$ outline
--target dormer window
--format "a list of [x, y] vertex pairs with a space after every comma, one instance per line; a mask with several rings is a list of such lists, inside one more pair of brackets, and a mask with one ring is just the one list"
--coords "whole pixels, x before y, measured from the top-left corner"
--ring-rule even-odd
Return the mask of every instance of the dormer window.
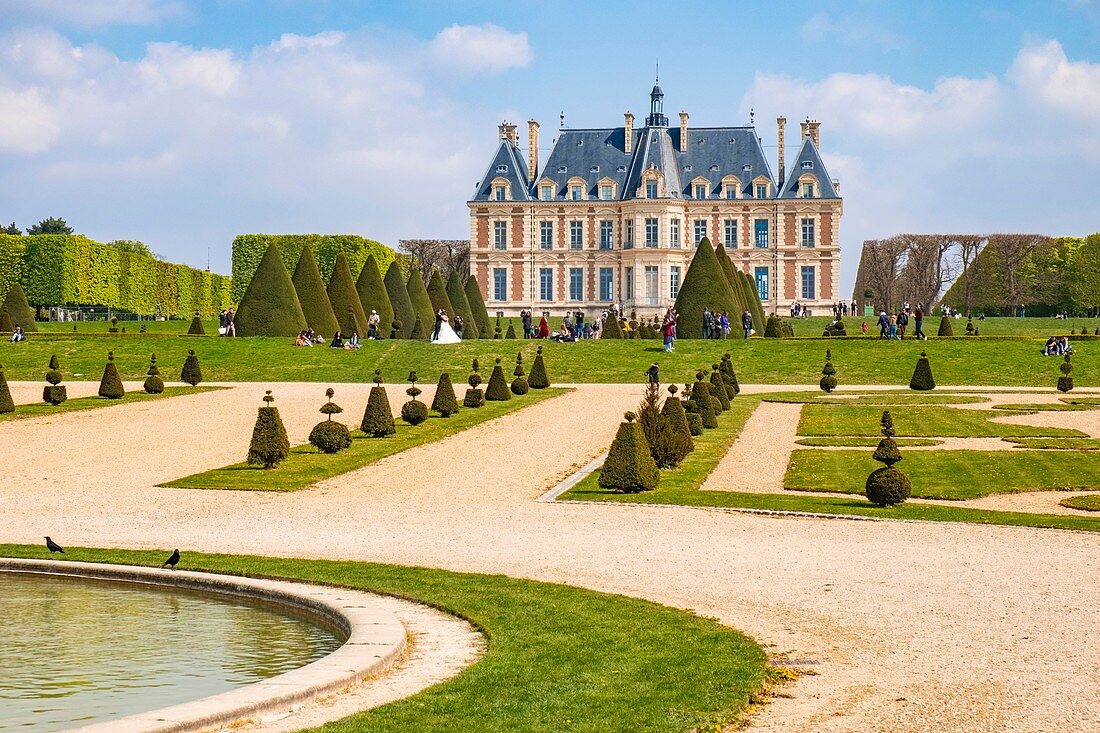
[[752, 170], [752, 165], [750, 164], [746, 164], [742, 166], [742, 170], [745, 172], [751, 172]]
[[542, 185], [540, 188], [540, 199], [545, 201], [546, 200], [551, 200], [553, 197], [553, 189], [551, 185]]
[[704, 184], [696, 184], [694, 187], [694, 197], [697, 199], [703, 199], [707, 198], [707, 186]]
[[813, 161], [808, 160], [801, 163], [801, 169], [806, 170], [812, 170], [814, 167]]
[[802, 198], [812, 198], [814, 195], [814, 184], [809, 182], [802, 184]]
[[506, 187], [499, 185], [494, 187], [494, 197], [496, 201], [503, 201], [507, 200], [506, 193]]
[[656, 199], [658, 195], [658, 189], [656, 180], [649, 180], [646, 183], [645, 191], [646, 189], [646, 198], [652, 199]]
[[768, 197], [768, 188], [767, 184], [756, 184], [755, 189], [755, 197], [759, 199], [764, 199]]
[[496, 177], [491, 182], [490, 196], [490, 200], [501, 202], [511, 200], [510, 189], [510, 185], [507, 179], [502, 177]]
[[583, 200], [583, 190], [581, 186], [577, 185], [570, 186], [570, 196], [571, 200], [576, 201]]
[[599, 173], [600, 171], [600, 167], [599, 165], [595, 165], [590, 167], [590, 173]]
[[496, 168], [496, 172], [499, 173], [507, 173], [508, 168], [507, 165], [501, 164], [503, 165], [498, 165]]
[[562, 165], [557, 168], [559, 174], [567, 173], [567, 166]]
[[605, 184], [600, 187], [600, 198], [603, 200], [612, 200], [612, 186], [608, 184]]

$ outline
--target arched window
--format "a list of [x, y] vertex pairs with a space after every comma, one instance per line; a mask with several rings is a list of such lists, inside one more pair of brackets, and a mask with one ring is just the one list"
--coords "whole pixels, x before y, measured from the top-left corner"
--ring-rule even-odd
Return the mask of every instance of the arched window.
[[494, 201], [508, 201], [512, 199], [509, 180], [500, 176], [492, 180], [490, 199]]
[[721, 183], [722, 191], [721, 196], [726, 199], [735, 199], [740, 198], [741, 184], [739, 179], [736, 176], [730, 175], [724, 176]]

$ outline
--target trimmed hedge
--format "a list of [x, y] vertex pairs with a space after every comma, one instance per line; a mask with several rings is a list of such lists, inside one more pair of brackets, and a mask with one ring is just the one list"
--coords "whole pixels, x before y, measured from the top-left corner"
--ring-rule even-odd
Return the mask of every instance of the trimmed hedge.
[[265, 255], [236, 312], [234, 322], [238, 336], [268, 336], [291, 337], [306, 328], [306, 320], [292, 282], [276, 249], [273, 245]]
[[484, 300], [479, 286], [475, 277], [471, 275], [466, 278], [464, 285], [464, 290], [471, 313], [478, 326], [478, 334], [480, 338], [487, 338], [489, 334], [489, 324], [490, 320]]
[[675, 302], [675, 309], [680, 315], [677, 330], [678, 339], [702, 339], [703, 313], [705, 309], [741, 314], [737, 307], [739, 302], [727, 277], [724, 273], [709, 239], [704, 237], [693, 256]]
[[[369, 319], [372, 310], [377, 312], [380, 319], [377, 338], [382, 339], [389, 338], [391, 328], [394, 317], [394, 309], [390, 301], [376, 258], [371, 253], [363, 266], [356, 281], [356, 290], [363, 308], [364, 313], [367, 319], [363, 323], [364, 328], [369, 328]], [[360, 336], [366, 338], [366, 333], [360, 332]]]
[[452, 272], [447, 281], [445, 287], [448, 299], [455, 310], [451, 317], [452, 327], [454, 323], [454, 315], [461, 316], [463, 323], [462, 340], [469, 340], [478, 339], [480, 335], [480, 324], [473, 315], [460, 278], [457, 272]]
[[394, 313], [394, 319], [400, 323], [401, 327], [396, 334], [398, 338], [406, 339], [411, 337], [417, 314], [414, 309], [398, 264], [394, 262], [389, 265], [383, 280], [385, 288]]
[[598, 484], [602, 488], [620, 493], [635, 493], [656, 489], [660, 476], [658, 468], [652, 456], [641, 426], [635, 422], [635, 413], [627, 412], [626, 421], [620, 424], [617, 434], [601, 469]]
[[355, 286], [346, 257], [341, 252], [337, 257], [328, 283], [327, 293], [334, 312], [340, 323], [344, 337], [350, 337], [353, 331], [358, 333], [361, 338], [365, 338], [367, 325], [367, 318]]
[[340, 329], [327, 294], [326, 288], [311, 248], [304, 247], [294, 270], [291, 280], [308, 327], [312, 327], [316, 333], [330, 336]]

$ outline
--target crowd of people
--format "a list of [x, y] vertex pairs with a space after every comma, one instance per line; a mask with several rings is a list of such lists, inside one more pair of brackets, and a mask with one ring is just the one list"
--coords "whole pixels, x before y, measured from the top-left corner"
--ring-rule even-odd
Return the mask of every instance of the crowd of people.
[[[890, 340], [903, 340], [910, 324], [914, 325], [912, 337], [919, 340], [928, 340], [923, 331], [924, 311], [923, 305], [919, 304], [913, 309], [907, 301], [896, 313], [889, 314], [884, 310], [880, 311], [877, 323], [880, 329], [879, 338]], [[862, 333], [867, 333], [867, 325], [864, 321], [861, 326]]]
[[[854, 300], [850, 302], [844, 301], [838, 301], [832, 304], [831, 308], [834, 319], [839, 319], [856, 313], [857, 309], [857, 305]], [[790, 305], [790, 314], [791, 318], [808, 318], [813, 314], [807, 306], [796, 301]]]
[[1067, 336], [1055, 336], [1051, 335], [1048, 339], [1043, 349], [1043, 354], [1048, 356], [1051, 355], [1071, 355], [1074, 353]]
[[[329, 347], [346, 350], [358, 350], [361, 345], [360, 336], [354, 329], [350, 336], [346, 336], [338, 329], [328, 342]], [[311, 326], [296, 335], [294, 345], [300, 347], [311, 347], [327, 343], [325, 337], [315, 332]]]
[[218, 336], [236, 337], [235, 314], [234, 309], [222, 309], [219, 314], [219, 323]]

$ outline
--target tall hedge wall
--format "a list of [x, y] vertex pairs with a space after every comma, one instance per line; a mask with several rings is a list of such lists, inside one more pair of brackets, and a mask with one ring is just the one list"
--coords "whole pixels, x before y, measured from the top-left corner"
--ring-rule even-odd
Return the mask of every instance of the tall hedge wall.
[[[267, 247], [272, 243], [277, 246], [288, 272], [293, 272], [302, 250], [308, 244], [315, 254], [322, 278], [328, 283], [337, 255], [343, 251], [348, 261], [351, 273], [360, 272], [369, 254], [374, 254], [381, 272], [395, 259], [395, 251], [378, 242], [354, 235], [286, 234], [281, 235], [261, 234], [245, 234], [236, 236], [232, 244], [232, 267], [233, 301], [238, 302], [243, 295]], [[337, 313], [337, 319], [344, 315]]]
[[146, 315], [190, 316], [196, 311], [208, 315], [231, 305], [231, 280], [224, 276], [119, 250], [79, 235], [58, 234], [26, 236], [0, 234], [0, 291], [7, 292], [13, 282], [19, 280], [32, 306], [97, 306], [114, 308]]

